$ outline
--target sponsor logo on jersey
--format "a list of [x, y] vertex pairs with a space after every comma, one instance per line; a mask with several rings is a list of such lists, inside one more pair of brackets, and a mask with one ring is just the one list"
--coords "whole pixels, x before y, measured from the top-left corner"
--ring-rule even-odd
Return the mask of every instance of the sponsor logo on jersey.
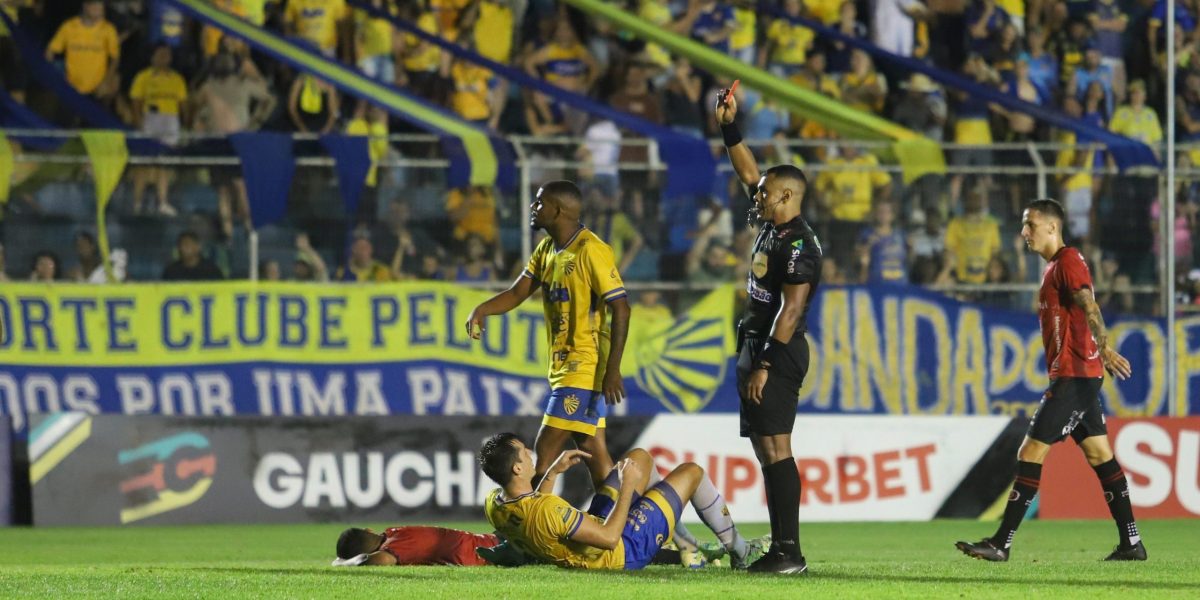
[[768, 257], [766, 253], [760, 251], [755, 253], [752, 260], [751, 270], [755, 277], [762, 278], [768, 273]]

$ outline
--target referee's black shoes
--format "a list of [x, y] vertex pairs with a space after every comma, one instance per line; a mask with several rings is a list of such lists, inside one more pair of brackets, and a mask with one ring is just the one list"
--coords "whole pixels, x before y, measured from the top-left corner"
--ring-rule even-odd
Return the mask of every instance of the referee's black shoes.
[[772, 550], [750, 565], [746, 571], [753, 573], [766, 573], [798, 575], [807, 573], [807, 565], [803, 555], [796, 557], [784, 552]]
[[978, 542], [972, 543], [962, 541], [956, 542], [956, 547], [965, 554], [974, 558], [979, 559], [996, 562], [1006, 562], [1009, 558], [1009, 550], [998, 545], [990, 538], [984, 538]]
[[1147, 553], [1143, 543], [1140, 541], [1132, 546], [1124, 546], [1118, 545], [1111, 554], [1104, 559], [1106, 561], [1143, 561], [1147, 560]]

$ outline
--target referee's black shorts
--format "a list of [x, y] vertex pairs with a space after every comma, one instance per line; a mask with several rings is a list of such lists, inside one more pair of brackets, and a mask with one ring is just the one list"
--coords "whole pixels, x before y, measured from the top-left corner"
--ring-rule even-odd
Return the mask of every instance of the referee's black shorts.
[[790, 434], [794, 426], [800, 389], [809, 366], [809, 346], [804, 332], [797, 332], [785, 347], [784, 360], [771, 366], [760, 405], [749, 401], [745, 395], [745, 385], [751, 375], [753, 363], [767, 340], [751, 338], [745, 339], [739, 354], [737, 366], [737, 380], [740, 397], [740, 433], [742, 437]]
[[1076, 377], [1060, 377], [1052, 381], [1031, 421], [1027, 434], [1031, 438], [1049, 445], [1063, 440], [1069, 435], [1078, 443], [1089, 437], [1107, 434], [1104, 412], [1099, 397], [1103, 379], [1099, 377], [1090, 378]]

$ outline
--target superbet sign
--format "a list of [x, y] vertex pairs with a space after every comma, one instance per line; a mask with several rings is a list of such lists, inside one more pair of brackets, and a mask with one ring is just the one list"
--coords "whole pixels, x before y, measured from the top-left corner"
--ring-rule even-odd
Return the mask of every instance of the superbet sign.
[[[802, 518], [807, 521], [930, 520], [1009, 422], [1007, 417], [943, 417], [801, 416], [792, 439], [793, 453], [802, 481], [801, 496]], [[739, 422], [737, 415], [657, 416], [634, 444], [649, 451], [662, 474], [683, 462], [700, 464], [725, 498], [736, 519], [747, 522], [768, 520], [761, 472], [748, 439], [738, 437]]]
[[[1138, 518], [1200, 517], [1200, 417], [1181, 418], [1109, 419], [1108, 429], [1115, 456], [1124, 470], [1129, 481], [1130, 499]], [[1039, 504], [1039, 517], [1049, 519], [1110, 518], [1098, 481], [1079, 450], [1055, 446], [1045, 462]]]

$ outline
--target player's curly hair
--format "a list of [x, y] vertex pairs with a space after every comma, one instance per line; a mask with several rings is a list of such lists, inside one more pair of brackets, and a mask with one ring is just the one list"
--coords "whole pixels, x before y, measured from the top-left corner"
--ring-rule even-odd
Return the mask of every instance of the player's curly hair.
[[491, 479], [501, 486], [507, 485], [512, 478], [512, 467], [519, 460], [520, 454], [518, 448], [513, 442], [519, 440], [518, 436], [511, 432], [504, 432], [492, 436], [485, 440], [479, 452], [479, 463], [484, 473]]
[[348, 528], [342, 532], [338, 539], [336, 549], [338, 559], [348, 559], [359, 555], [373, 552], [378, 549], [378, 536], [360, 528]]

